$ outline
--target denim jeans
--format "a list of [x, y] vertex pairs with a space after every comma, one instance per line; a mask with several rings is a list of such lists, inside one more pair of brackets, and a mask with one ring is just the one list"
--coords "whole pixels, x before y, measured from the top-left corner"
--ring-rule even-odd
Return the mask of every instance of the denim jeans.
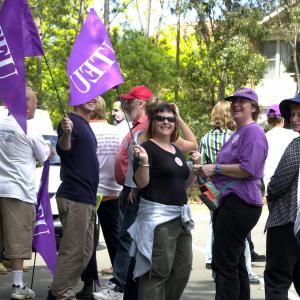
[[122, 292], [125, 288], [128, 270], [130, 259], [129, 252], [131, 244], [131, 239], [127, 229], [132, 225], [136, 218], [139, 202], [138, 196], [134, 203], [128, 203], [128, 196], [131, 188], [124, 186], [122, 191], [119, 197], [120, 206], [119, 221], [120, 226], [119, 239], [119, 243], [113, 264], [113, 278], [109, 280], [116, 284], [120, 288]]

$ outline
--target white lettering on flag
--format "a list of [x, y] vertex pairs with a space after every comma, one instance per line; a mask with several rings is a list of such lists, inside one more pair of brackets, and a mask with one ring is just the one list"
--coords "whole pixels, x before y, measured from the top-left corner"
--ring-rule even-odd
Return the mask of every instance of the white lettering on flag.
[[34, 236], [44, 234], [50, 234], [50, 232], [48, 228], [48, 226], [45, 219], [44, 210], [42, 205], [40, 203], [37, 212], [35, 225]]
[[1, 25], [0, 28], [0, 79], [15, 75], [19, 75], [17, 70], [12, 56], [5, 37]]
[[[91, 83], [94, 84], [103, 76], [116, 61], [111, 59], [104, 55], [101, 51], [105, 51], [109, 50], [113, 53], [113, 49], [104, 41], [96, 50], [78, 69], [74, 71], [72, 75], [70, 75], [70, 79], [78, 90], [82, 93], [86, 93], [90, 91], [91, 87]], [[104, 69], [100, 69], [93, 64], [99, 60], [107, 64]]]

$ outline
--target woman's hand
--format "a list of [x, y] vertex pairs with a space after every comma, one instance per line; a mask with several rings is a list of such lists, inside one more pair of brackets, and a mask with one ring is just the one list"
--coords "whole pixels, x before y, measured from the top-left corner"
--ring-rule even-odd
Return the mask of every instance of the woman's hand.
[[178, 107], [175, 103], [170, 103], [171, 105], [174, 109], [176, 113], [176, 115], [179, 120], [180, 117], [181, 119], [180, 114]]
[[181, 117], [180, 114], [179, 110], [176, 104], [175, 103], [171, 103], [171, 104], [174, 109], [176, 113], [176, 116], [179, 128], [183, 135], [180, 137], [175, 141], [175, 145], [184, 153], [188, 153], [192, 151], [196, 151], [198, 150], [198, 146], [196, 138], [193, 133]]
[[194, 165], [194, 169], [203, 177], [212, 177], [215, 173], [215, 165], [213, 164], [207, 164], [203, 165]]
[[134, 175], [135, 180], [138, 187], [141, 189], [145, 187], [149, 184], [150, 179], [149, 178], [149, 164], [148, 155], [145, 149], [139, 145], [135, 144], [133, 148], [135, 156], [139, 159], [139, 166], [136, 171]]
[[140, 159], [141, 164], [146, 165], [148, 165], [148, 156], [147, 152], [144, 148], [139, 145], [135, 144], [133, 148], [135, 156], [136, 157]]
[[131, 188], [131, 189], [128, 195], [128, 201], [131, 205], [132, 204], [137, 200], [138, 196], [138, 189], [134, 188]]
[[[239, 164], [223, 164], [219, 165], [219, 171], [217, 174], [229, 177], [234, 178], [240, 179], [249, 178], [253, 175], [247, 171], [241, 168]], [[204, 165], [194, 165], [194, 170], [200, 174], [202, 176], [208, 177], [212, 177], [215, 173], [215, 164], [206, 164]]]
[[193, 151], [191, 155], [191, 158], [194, 164], [200, 164], [201, 154], [197, 151]]

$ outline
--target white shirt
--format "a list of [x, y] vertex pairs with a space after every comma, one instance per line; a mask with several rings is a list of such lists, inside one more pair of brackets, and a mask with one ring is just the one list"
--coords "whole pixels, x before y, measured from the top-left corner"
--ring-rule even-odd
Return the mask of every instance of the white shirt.
[[36, 159], [42, 162], [46, 161], [49, 155], [50, 151], [49, 147], [42, 137], [33, 135], [29, 131], [27, 136], [12, 116], [8, 116], [0, 120], [0, 197], [15, 198], [28, 203], [37, 203], [35, 185]]
[[264, 182], [265, 188], [267, 191], [267, 186], [276, 169], [279, 162], [286, 148], [294, 138], [298, 138], [299, 134], [291, 130], [280, 127], [274, 127], [266, 133], [266, 137], [268, 142], [269, 149], [267, 158], [265, 163], [264, 176]]
[[115, 125], [118, 129], [121, 137], [121, 141], [123, 140], [128, 133], [129, 131], [129, 125], [131, 129], [132, 126], [132, 124], [130, 121], [128, 126], [128, 124], [125, 118], [124, 120], [123, 120], [119, 123]]
[[90, 125], [94, 133], [97, 140], [97, 153], [99, 164], [99, 179], [98, 192], [104, 196], [113, 196], [118, 197], [119, 194], [123, 186], [117, 184], [114, 174], [114, 168], [116, 156], [122, 141], [122, 134], [118, 128], [118, 127], [109, 124], [105, 121], [91, 121]]

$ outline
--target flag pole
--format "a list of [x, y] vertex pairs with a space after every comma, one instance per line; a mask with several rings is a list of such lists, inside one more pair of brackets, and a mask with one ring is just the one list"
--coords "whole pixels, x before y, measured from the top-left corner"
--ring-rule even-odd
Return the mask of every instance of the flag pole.
[[57, 98], [58, 98], [61, 110], [64, 116], [66, 116], [66, 114], [63, 106], [62, 101], [59, 95], [58, 90], [53, 77], [52, 74], [48, 61], [45, 55], [45, 53], [43, 56], [46, 63], [46, 65], [50, 75], [52, 81], [56, 92]]
[[34, 261], [32, 273], [31, 285], [31, 289], [33, 289], [33, 283], [35, 271], [36, 259], [37, 253], [35, 250]]

